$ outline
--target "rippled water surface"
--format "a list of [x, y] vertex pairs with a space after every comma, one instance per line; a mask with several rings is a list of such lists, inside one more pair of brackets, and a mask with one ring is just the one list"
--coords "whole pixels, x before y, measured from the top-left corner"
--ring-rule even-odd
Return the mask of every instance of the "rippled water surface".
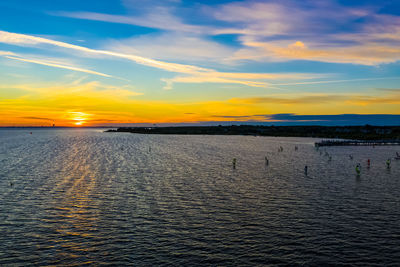
[[[107, 264], [144, 266], [157, 265], [193, 266], [197, 265], [240, 266], [271, 264], [294, 265], [348, 264], [359, 265], [400, 265], [400, 161], [393, 160], [390, 170], [385, 165], [386, 158], [394, 156], [399, 147], [332, 147], [317, 151], [314, 147], [315, 138], [277, 138], [245, 136], [190, 136], [140, 135], [125, 133], [105, 133], [100, 129], [1, 129], [0, 135], [0, 265], [60, 265]], [[362, 166], [361, 175], [356, 177], [355, 166], [359, 161]], [[237, 157], [237, 168], [232, 170], [232, 160]], [[304, 165], [308, 165], [308, 176], [304, 174]], [[371, 158], [371, 167], [367, 168], [367, 158]], [[265, 166], [265, 155], [269, 160], [269, 165]], [[284, 152], [277, 152], [281, 145]]]

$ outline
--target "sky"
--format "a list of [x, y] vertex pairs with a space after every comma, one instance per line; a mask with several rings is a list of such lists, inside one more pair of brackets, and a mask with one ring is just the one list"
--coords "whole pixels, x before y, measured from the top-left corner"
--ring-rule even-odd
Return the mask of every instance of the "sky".
[[400, 125], [400, 1], [394, 0], [266, 0], [262, 1], [104, 0], [14, 0], [0, 2], [0, 126], [97, 126], [259, 124], [270, 125]]

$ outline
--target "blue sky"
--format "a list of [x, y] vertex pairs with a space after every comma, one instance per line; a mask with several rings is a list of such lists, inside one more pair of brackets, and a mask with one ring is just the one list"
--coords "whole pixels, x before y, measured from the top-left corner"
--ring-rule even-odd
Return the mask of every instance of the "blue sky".
[[[39, 1], [0, 1], [0, 115], [4, 118], [0, 125], [47, 125], [50, 121], [62, 125], [97, 125], [127, 123], [205, 123], [232, 117], [239, 123], [258, 120], [268, 122], [273, 114], [322, 115], [355, 114], [400, 114], [400, 1], [334, 1], [330, 0], [282, 1], [140, 1], [133, 0], [110, 1]], [[381, 124], [400, 124], [397, 116], [379, 117]], [[369, 123], [368, 117], [355, 117], [348, 123], [353, 124]], [[370, 122], [376, 122], [376, 117], [370, 116]]]

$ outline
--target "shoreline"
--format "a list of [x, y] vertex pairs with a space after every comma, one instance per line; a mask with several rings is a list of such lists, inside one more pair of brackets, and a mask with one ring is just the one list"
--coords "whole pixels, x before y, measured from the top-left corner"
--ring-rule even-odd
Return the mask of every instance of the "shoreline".
[[104, 132], [126, 132], [140, 134], [160, 134], [169, 135], [173, 134], [178, 135], [231, 135], [285, 137], [301, 137], [324, 138], [338, 139], [357, 140], [378, 140], [383, 141], [388, 140], [396, 142], [400, 142], [400, 126], [372, 126], [368, 125], [364, 126], [258, 126], [244, 125], [234, 126], [192, 126], [170, 127], [121, 127], [114, 130], [108, 130]]

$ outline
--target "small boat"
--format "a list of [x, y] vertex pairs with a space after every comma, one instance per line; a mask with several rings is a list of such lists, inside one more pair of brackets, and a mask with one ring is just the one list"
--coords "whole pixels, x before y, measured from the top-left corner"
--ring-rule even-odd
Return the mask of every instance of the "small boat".
[[400, 160], [400, 155], [397, 151], [396, 153], [396, 157], [394, 157], [394, 159], [399, 160]]

